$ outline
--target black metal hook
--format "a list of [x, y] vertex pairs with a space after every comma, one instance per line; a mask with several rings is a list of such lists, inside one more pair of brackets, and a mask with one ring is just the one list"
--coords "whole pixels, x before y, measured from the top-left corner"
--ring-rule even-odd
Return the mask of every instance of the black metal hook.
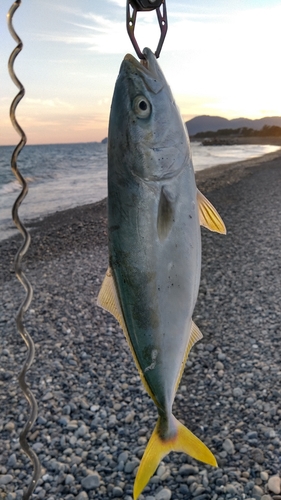
[[137, 14], [138, 11], [150, 11], [156, 9], [158, 21], [160, 29], [160, 37], [158, 45], [154, 55], [158, 58], [160, 54], [167, 31], [168, 26], [166, 6], [165, 0], [127, 0], [127, 31], [135, 50], [140, 60], [145, 58], [139, 47], [134, 34], [135, 27]]
[[163, 2], [163, 0], [130, 0], [131, 5], [135, 7], [137, 11], [148, 11], [153, 10], [160, 7]]

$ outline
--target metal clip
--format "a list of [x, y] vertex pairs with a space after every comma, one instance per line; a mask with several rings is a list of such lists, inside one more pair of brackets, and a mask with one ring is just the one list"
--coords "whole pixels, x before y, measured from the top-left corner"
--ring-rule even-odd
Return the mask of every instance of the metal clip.
[[[163, 44], [167, 31], [168, 26], [166, 6], [165, 0], [127, 0], [127, 31], [129, 35], [131, 41], [137, 54], [140, 59], [144, 59], [145, 58], [139, 47], [134, 34], [135, 27], [137, 14], [138, 11], [150, 11], [156, 9], [158, 21], [161, 33], [158, 45], [155, 54], [156, 58], [160, 58], [159, 57]], [[133, 9], [132, 14], [130, 9]], [[162, 14], [161, 11], [161, 6], [162, 8]]]
[[163, 2], [163, 0], [130, 0], [131, 5], [135, 7], [137, 11], [148, 11], [153, 10], [160, 7]]

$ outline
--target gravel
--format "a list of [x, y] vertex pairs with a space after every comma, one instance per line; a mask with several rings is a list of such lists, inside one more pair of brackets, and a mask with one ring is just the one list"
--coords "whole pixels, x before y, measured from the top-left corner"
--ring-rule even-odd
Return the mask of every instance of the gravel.
[[[246, 167], [232, 168], [227, 179], [227, 168], [200, 175], [199, 184], [222, 216], [229, 232], [226, 237], [202, 230], [203, 246], [201, 285], [194, 318], [205, 338], [192, 349], [174, 404], [174, 414], [211, 448], [218, 461], [218, 468], [212, 468], [179, 453], [172, 453], [163, 460], [140, 498], [149, 500], [182, 499], [208, 500], [243, 499], [280, 500], [281, 438], [281, 366], [280, 362], [281, 246], [281, 154]], [[25, 326], [35, 342], [36, 356], [26, 378], [38, 402], [38, 418], [27, 440], [39, 456], [42, 466], [42, 474], [33, 498], [51, 500], [132, 499], [134, 477], [144, 450], [157, 419], [156, 408], [143, 388], [123, 334], [113, 318], [96, 306], [96, 297], [107, 267], [106, 204], [104, 200], [98, 203], [59, 213], [31, 224], [32, 246], [23, 262], [26, 273], [34, 288], [34, 298], [24, 320]], [[16, 330], [14, 316], [25, 294], [14, 275], [13, 260], [21, 239], [16, 237], [0, 243], [1, 308], [0, 312], [1, 344], [0, 392], [1, 404], [0, 427], [0, 500], [20, 500], [32, 476], [32, 466], [20, 448], [18, 437], [28, 417], [28, 406], [18, 386], [17, 376], [26, 356], [26, 346]]]

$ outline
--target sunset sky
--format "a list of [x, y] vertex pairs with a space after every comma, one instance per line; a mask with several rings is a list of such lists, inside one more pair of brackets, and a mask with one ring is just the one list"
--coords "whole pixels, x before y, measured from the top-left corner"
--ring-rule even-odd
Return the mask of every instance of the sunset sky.
[[[17, 117], [26, 132], [30, 144], [101, 141], [107, 134], [108, 118], [114, 85], [122, 59], [127, 52], [135, 53], [126, 31], [125, 20], [126, 0], [23, 0], [14, 17], [14, 26], [24, 43], [24, 48], [17, 58], [15, 66], [16, 74], [25, 86], [26, 96], [18, 106]], [[159, 61], [174, 94], [176, 101], [185, 120], [201, 114], [218, 115], [228, 118], [243, 117], [256, 118], [281, 115], [280, 29], [281, 9], [281, 0], [195, 0], [166, 0], [169, 28]], [[9, 117], [9, 105], [17, 90], [9, 76], [7, 69], [7, 60], [16, 44], [9, 34], [6, 22], [6, 14], [12, 4], [11, 0], [0, 0], [0, 29], [1, 37], [0, 66], [0, 145], [14, 144], [19, 140], [11, 125]], [[158, 42], [159, 30], [155, 12], [138, 14], [137, 25], [137, 37], [140, 47], [148, 46], [155, 51]]]

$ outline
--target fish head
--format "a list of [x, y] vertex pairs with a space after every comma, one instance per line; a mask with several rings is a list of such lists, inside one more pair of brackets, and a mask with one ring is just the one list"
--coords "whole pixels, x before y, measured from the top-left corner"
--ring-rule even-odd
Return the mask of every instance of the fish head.
[[154, 54], [147, 47], [143, 52], [145, 59], [140, 62], [128, 53], [122, 62], [116, 84], [112, 103], [109, 128], [109, 156], [114, 156], [116, 165], [123, 169], [129, 168], [133, 173], [145, 180], [161, 180], [175, 175], [190, 157], [190, 149], [188, 135], [168, 84]]

